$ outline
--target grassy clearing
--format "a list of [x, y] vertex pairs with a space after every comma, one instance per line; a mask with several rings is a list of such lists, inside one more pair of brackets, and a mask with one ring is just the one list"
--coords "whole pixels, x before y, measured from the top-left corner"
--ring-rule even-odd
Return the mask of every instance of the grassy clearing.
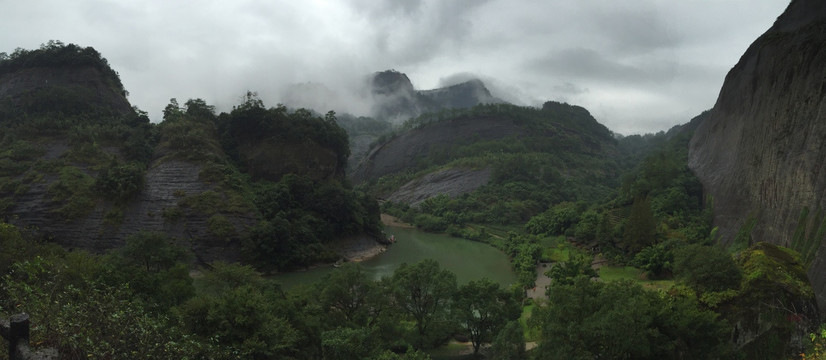
[[675, 281], [670, 279], [666, 280], [648, 280], [643, 274], [642, 270], [629, 266], [622, 267], [618, 266], [604, 266], [599, 269], [599, 276], [602, 281], [611, 282], [609, 281], [628, 280], [636, 282], [647, 288], [658, 289], [669, 289], [674, 285]]
[[552, 236], [550, 237], [545, 237], [540, 239], [540, 244], [543, 249], [541, 256], [541, 260], [545, 262], [559, 262], [568, 261], [571, 257], [579, 254], [586, 255], [588, 254], [582, 250], [575, 247], [563, 236]]
[[519, 322], [522, 327], [524, 331], [525, 341], [528, 342], [537, 341], [539, 338], [539, 333], [538, 329], [529, 327], [528, 325], [528, 321], [532, 315], [532, 313], [536, 306], [535, 304], [531, 303], [531, 304], [523, 307], [522, 313], [519, 319]]

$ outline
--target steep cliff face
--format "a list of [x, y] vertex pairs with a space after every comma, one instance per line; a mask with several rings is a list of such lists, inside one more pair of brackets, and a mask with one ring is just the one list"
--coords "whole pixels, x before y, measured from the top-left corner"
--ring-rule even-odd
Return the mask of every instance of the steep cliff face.
[[823, 212], [826, 208], [826, 137], [826, 3], [818, 0], [794, 0], [768, 31], [754, 42], [727, 76], [715, 106], [707, 119], [697, 129], [690, 145], [689, 165], [695, 172], [714, 201], [714, 222], [720, 229], [724, 243], [731, 243], [742, 227], [748, 234], [746, 225], [755, 223], [750, 234], [752, 242], [762, 241], [794, 248], [810, 261], [809, 274], [821, 308], [826, 308], [826, 244], [823, 240], [824, 220]]
[[81, 67], [45, 67], [27, 68], [4, 74], [0, 74], [0, 99], [11, 102], [13, 107], [27, 107], [32, 105], [29, 98], [38, 91], [52, 91], [81, 92], [90, 94], [85, 99], [102, 108], [110, 109], [119, 114], [126, 114], [132, 112], [132, 108], [122, 92], [118, 91], [118, 86], [98, 69], [92, 66], [83, 66]]
[[486, 87], [482, 81], [477, 79], [473, 79], [468, 81], [450, 86], [436, 89], [419, 91], [419, 94], [428, 99], [439, 109], [454, 109], [469, 108], [479, 104], [503, 103], [504, 101], [494, 97]]

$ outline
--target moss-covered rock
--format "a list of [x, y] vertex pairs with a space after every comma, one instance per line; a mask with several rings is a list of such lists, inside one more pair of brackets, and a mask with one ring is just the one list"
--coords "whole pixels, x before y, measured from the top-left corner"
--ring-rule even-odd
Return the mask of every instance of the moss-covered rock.
[[790, 249], [766, 243], [758, 243], [737, 255], [737, 261], [743, 271], [743, 278], [738, 295], [730, 299], [728, 303], [719, 309], [734, 326], [732, 341], [741, 348], [749, 359], [773, 359], [782, 358], [802, 350], [803, 342], [818, 322], [819, 316], [813, 291], [798, 253]]

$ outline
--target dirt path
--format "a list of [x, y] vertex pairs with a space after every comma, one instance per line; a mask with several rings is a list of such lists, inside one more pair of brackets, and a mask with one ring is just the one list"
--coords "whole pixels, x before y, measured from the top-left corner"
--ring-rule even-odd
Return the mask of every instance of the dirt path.
[[544, 300], [547, 298], [546, 293], [546, 288], [551, 285], [551, 280], [545, 273], [550, 270], [554, 263], [538, 263], [536, 269], [537, 277], [535, 281], [535, 288], [526, 290], [527, 296], [535, 301], [540, 300]]

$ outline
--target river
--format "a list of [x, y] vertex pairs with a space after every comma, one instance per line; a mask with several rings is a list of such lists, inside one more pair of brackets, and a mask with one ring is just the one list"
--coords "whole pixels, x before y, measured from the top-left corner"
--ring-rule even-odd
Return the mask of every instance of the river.
[[[516, 279], [506, 255], [488, 244], [452, 237], [448, 235], [427, 233], [420, 230], [387, 226], [384, 231], [389, 235], [394, 234], [397, 242], [389, 246], [385, 252], [361, 263], [367, 273], [376, 280], [389, 276], [403, 263], [412, 264], [430, 258], [439, 262], [440, 266], [456, 274], [458, 283], [461, 285], [473, 280], [477, 280], [485, 277], [504, 286], [515, 283]], [[318, 281], [337, 268], [329, 265], [303, 271], [276, 274], [273, 278], [281, 283], [285, 290], [304, 284], [311, 284]]]

